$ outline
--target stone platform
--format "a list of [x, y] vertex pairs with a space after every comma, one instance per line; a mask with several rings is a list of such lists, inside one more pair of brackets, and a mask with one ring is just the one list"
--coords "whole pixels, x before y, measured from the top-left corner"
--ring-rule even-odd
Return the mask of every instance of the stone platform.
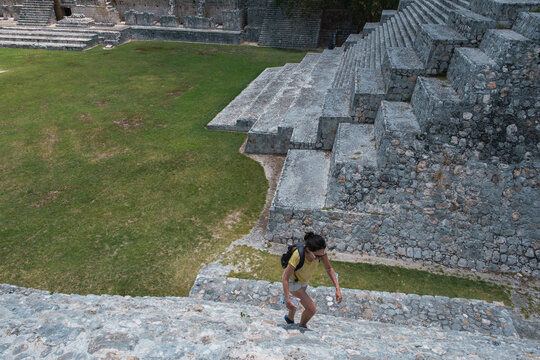
[[523, 359], [540, 357], [540, 342], [510, 337], [467, 333], [412, 326], [400, 326], [317, 314], [310, 324], [312, 328], [302, 331], [297, 326], [285, 326], [283, 319], [284, 312], [242, 304], [225, 304], [188, 298], [162, 297], [136, 297], [51, 294], [47, 292], [0, 284], [0, 357], [6, 359], [40, 358], [45, 359], [168, 359], [179, 358], [202, 359], [413, 359]]

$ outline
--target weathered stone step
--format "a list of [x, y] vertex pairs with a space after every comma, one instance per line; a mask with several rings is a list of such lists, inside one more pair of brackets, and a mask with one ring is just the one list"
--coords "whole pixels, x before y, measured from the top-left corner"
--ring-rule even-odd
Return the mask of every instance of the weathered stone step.
[[254, 80], [210, 122], [207, 126], [208, 129], [215, 130], [222, 130], [247, 132], [253, 124], [246, 122], [238, 121], [238, 114], [242, 114], [253, 102], [269, 82], [275, 77], [282, 67], [276, 67], [272, 68], [267, 68]]
[[428, 126], [436, 125], [441, 126], [447, 125], [451, 116], [459, 116], [463, 109], [461, 99], [448, 80], [443, 80], [435, 78], [423, 77], [418, 77], [411, 101], [417, 120], [422, 131], [426, 131]]
[[164, 297], [94, 296], [68, 295], [2, 285], [0, 291], [0, 355], [4, 358], [109, 358], [170, 359], [191, 358], [196, 359], [253, 358], [268, 359], [272, 358], [353, 359], [365, 358], [378, 359], [471, 359], [475, 358], [494, 359], [534, 358], [540, 356], [538, 342], [511, 337], [468, 333], [413, 326], [402, 326], [317, 314], [310, 323], [311, 329], [302, 332], [296, 326], [284, 326], [283, 311], [242, 304], [220, 303], [190, 298]]
[[534, 41], [540, 41], [540, 13], [528, 12], [523, 12], [519, 14], [519, 15], [515, 23], [514, 22], [513, 30], [530, 39]]
[[69, 30], [52, 27], [32, 27], [27, 27], [22, 28], [18, 27], [0, 27], [0, 31], [4, 32], [27, 33], [27, 32], [38, 33], [54, 34], [58, 33], [67, 34], [85, 34], [92, 33], [98, 31], [103, 31], [101, 30], [75, 29], [69, 29]]
[[500, 65], [505, 64], [518, 64], [520, 56], [534, 56], [535, 46], [532, 40], [512, 30], [500, 29], [491, 29], [486, 32], [483, 40], [480, 45], [480, 49], [488, 56]]
[[49, 42], [53, 43], [60, 42], [64, 43], [83, 44], [87, 44], [88, 42], [97, 39], [97, 34], [92, 37], [82, 38], [62, 36], [28, 36], [30, 35], [25, 36], [17, 35], [18, 36], [11, 35], [7, 35], [0, 33], [0, 41], [16, 41], [39, 42]]
[[472, 102], [476, 101], [477, 92], [488, 90], [496, 85], [495, 78], [498, 67], [497, 63], [482, 51], [477, 48], [456, 48], [447, 75], [448, 79], [461, 98], [467, 101]]
[[322, 115], [325, 98], [327, 90], [330, 86], [336, 70], [339, 58], [328, 51], [327, 56], [322, 57], [312, 73], [312, 80], [307, 86], [303, 88], [293, 104], [284, 117], [281, 127], [286, 128], [290, 127], [294, 128], [290, 141], [290, 147], [300, 149], [314, 149], [317, 141], [317, 132], [319, 119]]
[[282, 170], [274, 197], [270, 208], [291, 209], [321, 209], [325, 204], [327, 185], [327, 176], [330, 166], [330, 154], [326, 152], [311, 150], [295, 150], [289, 150]]
[[493, 19], [496, 20], [499, 25], [506, 27], [510, 27], [518, 17], [521, 12], [536, 11], [540, 5], [540, 0], [475, 0], [471, 2], [470, 10]]
[[[335, 289], [331, 287], [310, 287], [308, 291], [317, 306], [317, 316], [330, 315], [342, 318], [353, 319], [407, 326], [420, 326], [436, 330], [449, 330], [502, 336], [518, 336], [510, 310], [502, 304], [495, 304], [479, 300], [435, 296], [358, 290], [352, 289], [341, 289], [344, 300], [340, 305], [335, 302]], [[258, 281], [233, 278], [212, 277], [198, 276], [190, 292], [190, 298], [233, 304], [246, 304], [286, 312], [285, 305], [279, 301], [283, 291], [281, 282]]]
[[86, 48], [86, 44], [59, 43], [45, 42], [41, 42], [37, 43], [20, 41], [0, 41], [0, 47], [18, 48], [33, 49], [63, 50], [72, 50], [81, 51]]
[[290, 76], [293, 74], [294, 70], [298, 64], [294, 64], [288, 63], [276, 74], [275, 78], [270, 81], [253, 102], [249, 108], [248, 108], [239, 116], [238, 121], [249, 123], [255, 123], [264, 112], [274, 97], [282, 87], [290, 80]]
[[285, 154], [289, 147], [289, 140], [291, 135], [292, 129], [283, 129], [283, 118], [301, 91], [303, 86], [308, 86], [311, 82], [312, 73], [317, 67], [322, 60], [328, 57], [327, 52], [322, 55], [314, 54], [311, 56], [305, 57], [290, 77], [289, 81], [285, 82], [276, 93], [266, 108], [249, 131], [245, 151], [249, 153], [262, 153]]
[[326, 203], [326, 208], [333, 208], [341, 205], [341, 195], [345, 193], [344, 188], [347, 182], [353, 181], [352, 174], [359, 173], [366, 178], [375, 177], [377, 168], [377, 158], [374, 128], [373, 124], [361, 124], [341, 123], [338, 128], [333, 147], [331, 165], [329, 176]]
[[359, 122], [366, 123], [373, 123], [380, 103], [386, 97], [386, 90], [383, 76], [380, 70], [364, 68], [358, 68], [356, 74], [354, 95], [352, 107], [355, 116]]
[[400, 149], [407, 148], [412, 149], [416, 149], [416, 137], [420, 132], [420, 128], [412, 107], [409, 103], [399, 102], [382, 101], [379, 108], [375, 121], [375, 131], [377, 154], [377, 162], [380, 169], [389, 168], [401, 165], [400, 156], [398, 149], [398, 144]]

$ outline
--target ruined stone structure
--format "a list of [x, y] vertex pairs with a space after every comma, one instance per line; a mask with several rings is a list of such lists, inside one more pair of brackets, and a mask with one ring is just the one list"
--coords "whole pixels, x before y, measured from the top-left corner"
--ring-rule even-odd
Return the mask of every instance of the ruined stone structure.
[[540, 158], [539, 115], [540, 107], [539, 42], [540, 14], [533, 11], [539, 7], [540, 1], [486, 0], [438, 0], [416, 1], [401, 4], [398, 12], [384, 12], [380, 24], [370, 24], [362, 36], [351, 36], [342, 48], [307, 55], [300, 64], [288, 64], [282, 68], [268, 69], [210, 123], [209, 128], [248, 132], [246, 152], [288, 154], [270, 211], [266, 237], [273, 241], [287, 243], [299, 240], [307, 230], [324, 234], [338, 251], [393, 258], [485, 272], [518, 272], [538, 278], [540, 274], [540, 183], [539, 173]]
[[[13, 19], [20, 26], [28, 27], [22, 33], [15, 37], [13, 32], [9, 34], [9, 39], [0, 40], [0, 46], [9, 47], [27, 47], [55, 49], [77, 49], [75, 42], [64, 40], [63, 45], [54, 46], [59, 42], [49, 34], [47, 39], [43, 39], [43, 34], [28, 32], [24, 32], [30, 27], [54, 26], [64, 28], [83, 28], [102, 29], [106, 27], [113, 28], [120, 33], [117, 37], [121, 39], [186, 41], [231, 44], [239, 44], [243, 42], [256, 42], [263, 46], [269, 46], [287, 48], [312, 49], [321, 46], [325, 47], [330, 43], [342, 42], [347, 35], [357, 30], [345, 9], [330, 9], [325, 11], [287, 10], [275, 6], [273, 0], [161, 0], [149, 2], [134, 0], [3, 0], [1, 11], [4, 19]], [[69, 32], [60, 36], [67, 40], [71, 36]], [[0, 22], [0, 36], [3, 30]]]
[[[341, 48], [306, 55], [301, 63], [266, 69], [207, 126], [211, 129], [248, 132], [246, 152], [288, 155], [271, 206], [266, 236], [274, 242], [291, 243], [311, 229], [326, 236], [333, 250], [483, 271], [511, 271], [540, 278], [539, 106], [540, 0], [402, 0], [398, 11], [384, 11], [380, 22], [367, 24], [361, 34], [351, 35]], [[319, 311], [308, 332], [282, 324], [283, 308], [280, 304], [281, 284], [221, 277], [211, 265], [196, 280], [188, 298], [166, 298], [52, 294], [48, 292], [0, 284], [0, 358], [206, 358], [330, 358], [443, 359], [483, 358], [496, 359], [539, 358], [538, 339], [538, 323], [527, 323], [502, 304], [472, 300], [343, 289], [344, 303], [334, 304], [332, 289], [321, 287], [311, 290]], [[264, 39], [272, 46], [283, 35], [273, 25], [286, 20], [270, 10], [264, 1], [248, 1], [247, 8], [209, 1], [156, 3], [159, 10], [136, 2], [116, 2], [117, 15], [130, 25], [122, 29], [103, 29], [116, 15], [107, 2], [72, 2], [80, 10], [57, 23], [66, 27], [12, 27], [0, 33], [0, 46], [81, 50], [99, 43], [117, 44], [131, 38], [234, 43]], [[59, 10], [46, 1], [37, 13], [24, 11], [25, 4], [11, 3], [3, 6], [3, 14], [30, 22], [51, 23], [49, 15]], [[296, 32], [303, 47], [313, 46], [317, 25]], [[101, 23], [101, 27], [92, 26], [88, 20]], [[184, 27], [189, 16], [193, 26]]]

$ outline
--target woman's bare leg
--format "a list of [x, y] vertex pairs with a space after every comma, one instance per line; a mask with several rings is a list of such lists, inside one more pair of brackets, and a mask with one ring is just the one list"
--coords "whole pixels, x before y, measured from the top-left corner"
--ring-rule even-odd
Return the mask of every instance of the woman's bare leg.
[[[302, 327], [307, 327], [307, 322], [313, 317], [316, 312], [316, 306], [312, 299], [309, 296], [306, 291], [307, 287], [303, 287], [296, 291], [291, 292], [294, 296], [300, 299], [300, 302], [304, 308], [304, 311], [302, 312], [300, 324], [298, 324]], [[290, 317], [289, 315], [289, 319], [293, 319]]]

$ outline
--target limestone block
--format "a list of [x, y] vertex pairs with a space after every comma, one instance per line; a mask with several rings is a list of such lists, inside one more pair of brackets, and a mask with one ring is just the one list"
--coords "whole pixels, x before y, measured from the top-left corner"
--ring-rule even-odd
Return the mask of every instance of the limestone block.
[[457, 131], [450, 119], [452, 117], [459, 119], [463, 109], [460, 98], [447, 80], [440, 80], [435, 78], [419, 77], [413, 93], [411, 104], [412, 103], [416, 117], [422, 131], [434, 128], [437, 128], [436, 134], [447, 133], [454, 133]]
[[354, 84], [355, 88], [353, 102], [354, 115], [359, 123], [373, 123], [380, 103], [386, 97], [386, 91], [383, 77], [380, 71], [362, 68], [357, 69], [356, 78]]
[[527, 53], [534, 54], [534, 45], [533, 41], [512, 30], [504, 30], [492, 29], [487, 32], [479, 48], [500, 65], [504, 64], [514, 66], [524, 65], [530, 61], [527, 56]]
[[466, 9], [458, 9], [450, 12], [447, 22], [447, 24], [455, 29], [469, 40], [473, 44], [479, 43], [488, 29], [495, 28], [497, 24], [495, 20], [481, 15]]
[[407, 145], [411, 149], [416, 149], [416, 135], [420, 133], [420, 127], [412, 110], [411, 105], [403, 102], [398, 102], [382, 101], [375, 121], [375, 131], [377, 155], [377, 161], [380, 168], [398, 166], [400, 163], [400, 154], [398, 149], [403, 148]]
[[453, 29], [446, 25], [430, 24], [422, 24], [417, 34], [414, 44], [414, 48], [428, 74], [441, 74], [447, 70], [455, 47], [460, 47], [468, 44], [468, 39]]
[[204, 29], [208, 29], [215, 28], [215, 22], [214, 18], [210, 18], [195, 16], [185, 16], [184, 19], [184, 27], [187, 28]]
[[173, 15], [164, 15], [159, 18], [160, 25], [163, 27], [177, 27], [179, 23], [177, 17]]
[[125, 23], [128, 25], [135, 25], [137, 24], [135, 14], [136, 12], [133, 10], [129, 10], [124, 13], [125, 19]]
[[475, 102], [477, 95], [481, 94], [485, 95], [489, 93], [488, 83], [492, 83], [496, 81], [496, 77], [499, 67], [496, 62], [479, 49], [473, 48], [457, 48], [451, 62], [447, 76], [452, 85], [463, 99], [467, 101]]
[[470, 5], [470, 9], [474, 12], [478, 13], [496, 20], [499, 25], [510, 27], [518, 17], [519, 13], [534, 10], [538, 8], [539, 4], [538, 0], [471, 0]]
[[411, 98], [417, 77], [425, 72], [425, 68], [413, 49], [407, 48], [395, 48], [389, 47], [386, 50], [382, 65], [382, 71], [387, 95], [386, 99], [393, 101], [407, 101]]
[[540, 13], [535, 13], [521, 12], [514, 24], [513, 30], [532, 40], [536, 41], [540, 41]]
[[135, 21], [137, 25], [142, 26], [151, 26], [155, 25], [154, 17], [154, 13], [144, 12], [135, 12]]

